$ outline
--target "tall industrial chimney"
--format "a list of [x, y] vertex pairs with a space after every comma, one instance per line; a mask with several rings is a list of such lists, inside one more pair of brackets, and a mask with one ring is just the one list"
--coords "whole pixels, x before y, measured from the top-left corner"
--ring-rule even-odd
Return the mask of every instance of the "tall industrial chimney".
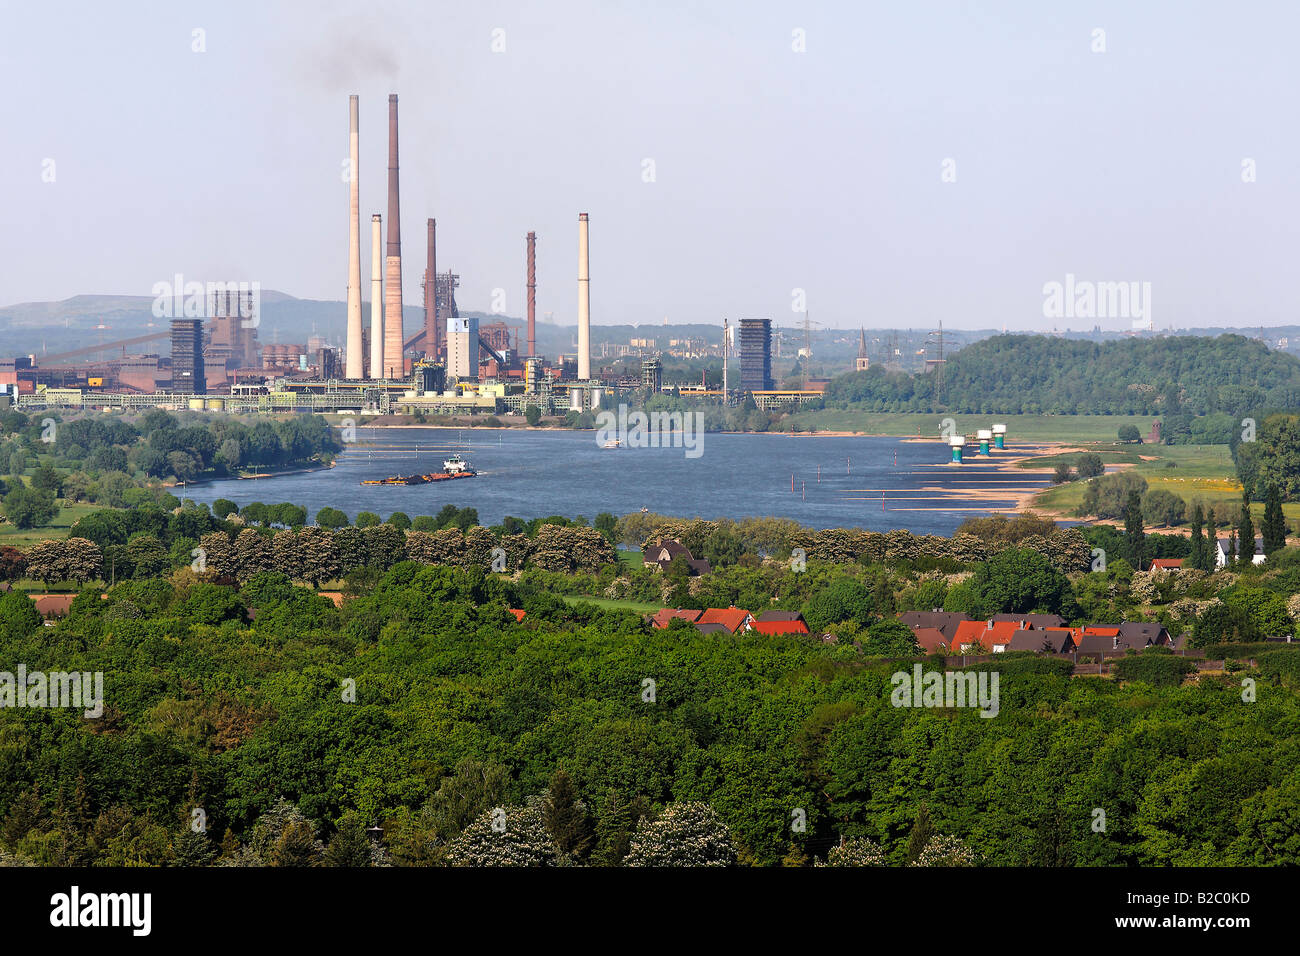
[[527, 357], [536, 357], [535, 329], [536, 281], [535, 256], [536, 233], [530, 231], [527, 236]]
[[399, 198], [398, 153], [398, 98], [396, 94], [389, 94], [389, 137], [387, 245], [385, 267], [385, 332], [383, 350], [383, 377], [391, 379], [403, 377], [403, 344], [404, 340]]
[[382, 216], [377, 213], [372, 215], [372, 261], [371, 265], [372, 287], [370, 362], [370, 378], [378, 380], [384, 378], [384, 323], [383, 319], [384, 301], [384, 278], [381, 252], [382, 230]]
[[350, 95], [350, 207], [349, 264], [347, 292], [347, 321], [345, 378], [353, 380], [363, 379], [364, 369], [361, 293], [359, 203], [359, 96]]
[[425, 275], [424, 301], [425, 319], [425, 341], [426, 357], [432, 361], [437, 361], [439, 353], [439, 334], [437, 318], [436, 285], [436, 220], [431, 218], [427, 220], [427, 263]]
[[577, 377], [581, 381], [590, 380], [590, 327], [588, 214], [584, 212], [579, 215], [579, 263], [578, 286], [578, 365]]

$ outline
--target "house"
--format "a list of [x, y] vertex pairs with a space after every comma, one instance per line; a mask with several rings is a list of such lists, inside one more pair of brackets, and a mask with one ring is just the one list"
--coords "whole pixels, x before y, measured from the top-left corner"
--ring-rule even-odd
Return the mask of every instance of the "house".
[[1158, 568], [1163, 570], [1174, 571], [1182, 569], [1184, 563], [1184, 559], [1180, 559], [1158, 558], [1151, 561], [1150, 569], [1154, 570]]
[[327, 598], [333, 603], [336, 608], [342, 608], [344, 601], [344, 596], [342, 592], [336, 591], [324, 591], [318, 592], [318, 596]]
[[797, 634], [806, 634], [810, 633], [806, 623], [799, 612], [794, 612], [770, 610], [762, 613], [755, 618], [751, 628], [758, 633], [766, 635]]
[[509, 612], [516, 617], [517, 622], [522, 622], [522, 621], [526, 615], [526, 610], [515, 608], [508, 608]]
[[[1215, 544], [1215, 564], [1217, 568], [1225, 567], [1227, 562], [1227, 554], [1230, 542], [1228, 538], [1217, 538]], [[1256, 536], [1252, 563], [1257, 565], [1264, 563], [1266, 559], [1263, 549], [1263, 538]], [[1238, 550], [1243, 550], [1240, 542], [1238, 542]]]
[[666, 628], [672, 619], [679, 618], [695, 623], [700, 617], [703, 612], [695, 609], [681, 609], [663, 608], [654, 615], [651, 619], [652, 626], [659, 629]]
[[990, 619], [986, 621], [965, 621], [958, 625], [957, 633], [949, 645], [954, 652], [966, 653], [977, 644], [985, 652], [1001, 653], [1008, 649], [1013, 636], [1018, 631], [1027, 630], [1020, 620], [1000, 621]]
[[705, 610], [696, 621], [697, 625], [712, 624], [721, 624], [728, 633], [735, 634], [742, 630], [749, 630], [754, 622], [754, 618], [748, 611], [732, 606], [724, 609], [710, 608]]
[[1023, 627], [1029, 627], [1041, 629], [1052, 627], [1062, 627], [1065, 623], [1064, 618], [1056, 614], [1023, 614], [1005, 613], [993, 615], [990, 619], [994, 622], [1017, 622]]
[[949, 647], [949, 639], [939, 628], [929, 627], [917, 627], [912, 629], [917, 642], [923, 651], [929, 654], [946, 652]]
[[1145, 647], [1150, 646], [1164, 646], [1170, 644], [1171, 640], [1168, 630], [1158, 623], [1144, 622], [1122, 622], [1118, 627], [1121, 637], [1131, 646]]
[[724, 624], [716, 622], [696, 622], [697, 629], [703, 634], [726, 633], [730, 633]]
[[1044, 629], [1022, 629], [1013, 634], [1005, 650], [1016, 651], [1028, 651], [1057, 654], [1070, 652], [1075, 646], [1073, 636], [1069, 628], [1046, 628]]
[[899, 620], [915, 631], [919, 628], [932, 628], [941, 632], [944, 636], [946, 645], [950, 646], [960, 624], [970, 620], [965, 614], [936, 611], [929, 612], [917, 611], [910, 611], [899, 614]]
[[661, 571], [666, 571], [673, 558], [681, 557], [685, 559], [692, 575], [709, 573], [711, 568], [707, 560], [695, 558], [687, 548], [674, 538], [648, 544], [643, 551], [643, 566], [655, 566]]

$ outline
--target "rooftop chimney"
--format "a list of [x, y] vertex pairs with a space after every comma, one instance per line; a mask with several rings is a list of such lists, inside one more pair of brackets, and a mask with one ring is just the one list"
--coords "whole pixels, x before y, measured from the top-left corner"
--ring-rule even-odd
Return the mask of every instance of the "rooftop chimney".
[[535, 232], [528, 232], [527, 238], [527, 357], [536, 357], [535, 328], [535, 295], [536, 285], [535, 252], [536, 236]]
[[590, 380], [590, 313], [589, 290], [589, 257], [588, 214], [584, 212], [579, 217], [578, 325], [578, 363], [577, 376], [580, 381]]
[[354, 380], [362, 379], [364, 371], [361, 294], [360, 259], [359, 189], [359, 97], [352, 94], [349, 99], [350, 125], [350, 164], [349, 168], [350, 190], [350, 223], [348, 265], [346, 353], [345, 378]]
[[389, 100], [388, 218], [387, 227], [387, 245], [385, 267], [385, 322], [383, 348], [382, 377], [388, 379], [403, 378], [403, 346], [404, 340], [399, 198], [398, 154], [398, 96], [390, 93]]

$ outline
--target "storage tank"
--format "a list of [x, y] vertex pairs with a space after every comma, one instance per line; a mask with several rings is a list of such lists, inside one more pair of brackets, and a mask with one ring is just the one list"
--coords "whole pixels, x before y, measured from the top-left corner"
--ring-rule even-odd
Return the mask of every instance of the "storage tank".
[[204, 411], [204, 400], [201, 398], [192, 398], [188, 400], [188, 408], [193, 411]]
[[994, 435], [990, 429], [977, 430], [977, 437], [979, 444], [979, 453], [986, 456], [990, 454], [990, 444]]
[[997, 449], [1003, 449], [1007, 426], [1004, 424], [993, 424], [991, 429], [994, 439], [994, 444]]
[[951, 456], [952, 463], [962, 463], [962, 456], [963, 448], [966, 442], [965, 437], [951, 437], [949, 441], [951, 448]]

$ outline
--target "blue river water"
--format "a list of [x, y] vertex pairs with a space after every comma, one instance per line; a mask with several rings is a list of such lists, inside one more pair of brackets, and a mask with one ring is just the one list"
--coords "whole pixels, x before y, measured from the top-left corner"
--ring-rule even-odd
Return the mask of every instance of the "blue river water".
[[[999, 472], [998, 460], [1033, 452], [1030, 445], [978, 458], [969, 447], [965, 464], [952, 465], [947, 444], [882, 437], [791, 436], [771, 434], [705, 434], [698, 457], [688, 457], [684, 448], [604, 448], [591, 431], [362, 427], [332, 468], [257, 479], [222, 479], [174, 489], [179, 496], [206, 504], [223, 497], [237, 504], [291, 502], [306, 507], [311, 515], [328, 505], [355, 519], [358, 512], [436, 514], [445, 504], [476, 508], [483, 524], [495, 524], [508, 514], [524, 519], [553, 515], [593, 517], [602, 511], [620, 515], [645, 509], [669, 516], [736, 519], [752, 516], [786, 517], [817, 528], [840, 527], [950, 535], [966, 518], [1014, 509], [1016, 494], [1049, 484], [1047, 474]], [[478, 472], [477, 478], [410, 486], [362, 486], [362, 479], [438, 471], [451, 453], [461, 453]]]

